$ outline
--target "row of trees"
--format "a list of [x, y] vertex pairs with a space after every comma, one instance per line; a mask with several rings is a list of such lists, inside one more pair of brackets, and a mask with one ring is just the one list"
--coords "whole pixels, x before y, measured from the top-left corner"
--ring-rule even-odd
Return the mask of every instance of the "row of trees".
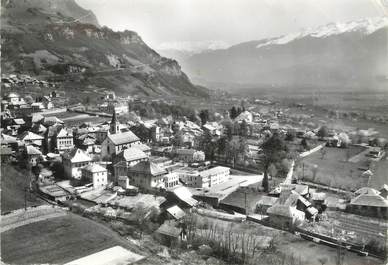
[[189, 107], [185, 106], [172, 104], [168, 104], [164, 102], [147, 102], [140, 104], [129, 104], [129, 112], [133, 111], [137, 113], [142, 117], [150, 118], [154, 118], [164, 116], [168, 116], [170, 115], [174, 117], [186, 117], [190, 120], [194, 122], [199, 121], [199, 117], [195, 110]]
[[209, 246], [209, 250], [208, 255], [213, 255], [231, 264], [248, 264], [287, 265], [299, 265], [303, 264], [302, 260], [292, 255], [286, 255], [278, 251], [279, 238], [275, 236], [271, 239], [268, 246], [263, 246], [262, 243], [261, 238], [255, 235], [255, 233], [248, 233], [248, 231], [236, 231], [234, 228], [234, 224], [231, 224], [227, 227], [221, 227], [215, 222], [209, 222], [204, 223], [199, 220], [195, 214], [190, 214], [185, 217], [184, 221], [187, 238], [187, 244], [189, 244], [195, 248], [201, 248], [201, 246]]

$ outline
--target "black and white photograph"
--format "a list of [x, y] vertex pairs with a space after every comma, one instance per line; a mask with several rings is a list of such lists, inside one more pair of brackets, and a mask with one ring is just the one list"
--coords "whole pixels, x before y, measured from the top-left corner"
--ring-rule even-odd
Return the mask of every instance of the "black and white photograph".
[[1, 0], [0, 30], [1, 60], [1, 110], [0, 265], [52, 264], [77, 265], [388, 265], [388, 0]]

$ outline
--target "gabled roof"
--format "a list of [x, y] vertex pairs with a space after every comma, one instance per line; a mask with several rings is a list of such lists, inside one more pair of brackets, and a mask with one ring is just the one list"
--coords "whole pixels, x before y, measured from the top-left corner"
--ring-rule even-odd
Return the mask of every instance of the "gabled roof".
[[383, 197], [379, 195], [367, 194], [360, 194], [360, 195], [351, 200], [350, 204], [353, 205], [367, 206], [378, 207], [388, 207], [388, 200]]
[[136, 172], [145, 173], [154, 176], [162, 175], [168, 173], [167, 170], [164, 169], [160, 167], [156, 164], [149, 161], [142, 161], [140, 162], [134, 166], [128, 169], [129, 172]]
[[1, 144], [10, 144], [17, 143], [17, 139], [15, 137], [7, 135], [8, 134], [3, 134], [2, 132], [1, 137]]
[[107, 138], [111, 140], [114, 145], [118, 145], [130, 143], [135, 142], [140, 140], [133, 132], [129, 131], [126, 132], [114, 134], [110, 134]]
[[42, 155], [41, 151], [34, 147], [35, 146], [27, 145], [26, 147], [26, 151], [28, 155]]
[[179, 199], [187, 204], [192, 207], [198, 204], [198, 201], [193, 198], [192, 199], [192, 194], [186, 187], [182, 186], [178, 186], [172, 190], [172, 193]]
[[36, 132], [43, 133], [47, 131], [47, 129], [44, 125], [40, 124], [35, 124], [32, 126], [32, 130]]
[[9, 98], [16, 98], [20, 97], [20, 95], [14, 92], [10, 92], [7, 96]]
[[61, 124], [65, 123], [63, 121], [54, 116], [49, 116], [51, 117], [44, 117], [43, 122], [44, 125], [52, 125], [57, 123]]
[[210, 176], [221, 173], [223, 173], [227, 170], [230, 170], [230, 168], [221, 166], [215, 166], [217, 167], [210, 168], [203, 171], [200, 171], [199, 174], [201, 177], [205, 177]]
[[72, 137], [72, 135], [69, 130], [67, 130], [63, 128], [62, 127], [58, 133], [57, 132], [57, 136], [58, 138], [67, 137]]
[[31, 141], [38, 140], [42, 140], [45, 138], [41, 136], [31, 132], [27, 131], [25, 132], [21, 135], [20, 136], [19, 138], [24, 141]]
[[99, 172], [103, 172], [107, 171], [107, 169], [98, 164], [90, 164], [88, 165], [84, 167], [83, 166], [83, 170], [84, 170], [94, 173]]
[[150, 151], [151, 149], [148, 145], [141, 143], [135, 146], [135, 147], [140, 150], [144, 152]]
[[356, 191], [355, 192], [356, 195], [364, 194], [373, 195], [379, 195], [380, 193], [380, 192], [372, 188], [368, 187], [363, 187], [361, 188]]
[[181, 219], [182, 218], [186, 215], [184, 211], [179, 207], [176, 205], [175, 205], [171, 207], [166, 210], [171, 216], [177, 220]]
[[96, 139], [91, 138], [87, 138], [82, 141], [82, 145], [86, 146], [89, 145], [94, 145], [96, 143]]
[[178, 228], [166, 222], [165, 222], [156, 230], [156, 234], [157, 233], [172, 237], [177, 238], [180, 236], [181, 231], [182, 230]]
[[25, 123], [25, 121], [21, 118], [15, 118], [17, 119], [13, 119], [13, 122], [17, 125], [24, 125]]
[[132, 148], [128, 148], [119, 153], [118, 156], [123, 158], [125, 161], [129, 162], [141, 159], [147, 158], [149, 156], [142, 151], [136, 147], [130, 147]]
[[115, 164], [114, 163], [114, 167], [128, 167], [126, 162], [125, 161], [121, 161]]
[[63, 154], [63, 158], [70, 160], [72, 163], [87, 162], [92, 161], [92, 159], [82, 150], [78, 148], [75, 148]]

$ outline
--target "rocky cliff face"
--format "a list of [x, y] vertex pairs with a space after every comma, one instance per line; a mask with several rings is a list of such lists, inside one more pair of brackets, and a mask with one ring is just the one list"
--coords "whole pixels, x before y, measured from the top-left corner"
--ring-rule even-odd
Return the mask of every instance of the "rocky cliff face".
[[94, 15], [89, 11], [82, 9], [72, 0], [10, 0], [2, 2], [1, 32], [2, 36], [2, 72], [23, 72], [63, 81], [75, 80], [85, 88], [89, 85], [102, 86], [124, 93], [129, 93], [151, 95], [186, 95], [203, 96], [207, 94], [206, 90], [194, 86], [183, 72], [176, 61], [162, 57], [152, 49], [146, 45], [138, 34], [133, 31], [116, 32], [106, 27], [100, 27]]

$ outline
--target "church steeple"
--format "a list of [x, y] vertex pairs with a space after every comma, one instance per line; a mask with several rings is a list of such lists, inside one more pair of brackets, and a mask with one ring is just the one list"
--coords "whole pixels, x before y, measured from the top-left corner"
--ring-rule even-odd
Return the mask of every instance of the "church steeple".
[[113, 113], [112, 118], [110, 125], [110, 133], [112, 134], [116, 134], [120, 132], [120, 124], [117, 118], [116, 112], [114, 109]]

